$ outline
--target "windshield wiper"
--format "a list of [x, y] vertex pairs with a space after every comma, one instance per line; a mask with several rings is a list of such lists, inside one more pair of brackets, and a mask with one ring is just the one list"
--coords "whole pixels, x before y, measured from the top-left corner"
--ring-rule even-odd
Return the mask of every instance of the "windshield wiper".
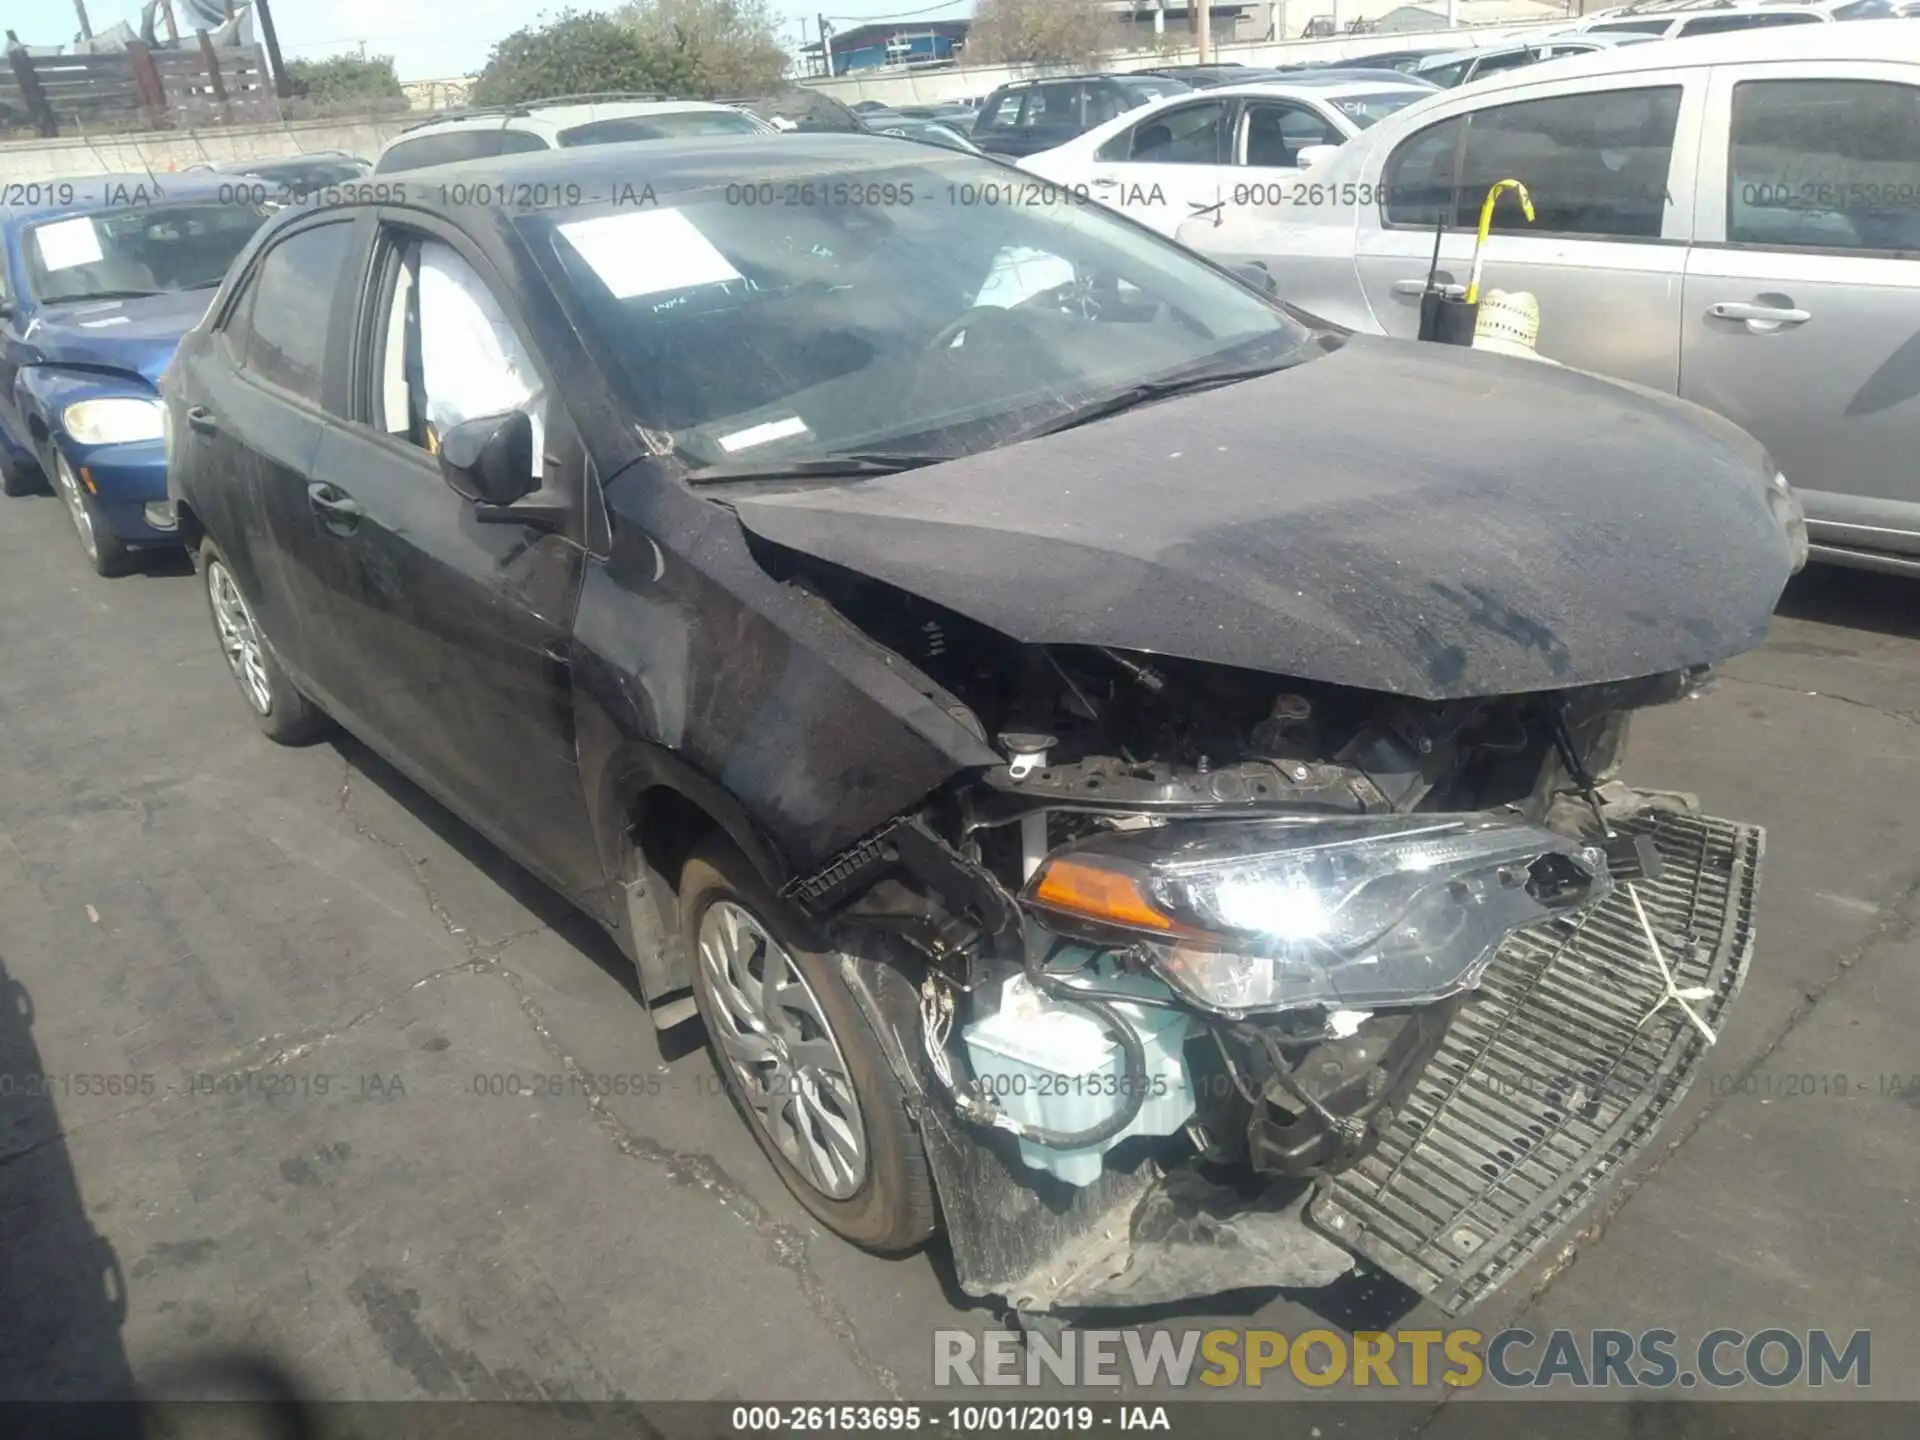
[[112, 289], [85, 294], [63, 295], [45, 297], [39, 302], [43, 305], [117, 300], [133, 298], [148, 298], [165, 292], [143, 289]]
[[1297, 357], [1257, 365], [1197, 370], [1170, 377], [1142, 382], [1073, 408], [1063, 414], [1016, 432], [999, 443], [1012, 444], [1072, 429], [1154, 401], [1229, 385], [1271, 374], [1291, 367], [1298, 362]]
[[698, 486], [713, 483], [762, 480], [798, 480], [824, 478], [851, 478], [888, 475], [941, 463], [958, 457], [944, 454], [876, 453], [840, 454], [755, 464], [717, 465], [698, 470], [687, 477], [687, 483]]

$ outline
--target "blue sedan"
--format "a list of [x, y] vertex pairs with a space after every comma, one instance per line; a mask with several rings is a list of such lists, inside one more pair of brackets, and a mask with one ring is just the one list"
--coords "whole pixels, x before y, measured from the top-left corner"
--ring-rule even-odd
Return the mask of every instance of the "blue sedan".
[[27, 204], [0, 210], [0, 489], [12, 497], [49, 485], [67, 506], [87, 561], [102, 575], [133, 568], [141, 552], [179, 544], [165, 486], [166, 447], [157, 384], [181, 337], [199, 321], [231, 262], [270, 212], [262, 205], [233, 202], [232, 188], [207, 177], [158, 177], [142, 174], [30, 183], [9, 188], [23, 193]]

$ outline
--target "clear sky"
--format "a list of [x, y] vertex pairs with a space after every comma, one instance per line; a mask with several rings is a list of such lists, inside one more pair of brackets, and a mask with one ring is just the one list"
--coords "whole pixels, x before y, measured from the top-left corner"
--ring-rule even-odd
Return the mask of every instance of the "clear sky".
[[[392, 54], [402, 79], [446, 78], [478, 70], [494, 41], [520, 27], [568, 7], [563, 0], [270, 0], [284, 52], [290, 57], [316, 58], [358, 50], [363, 42], [368, 54]], [[817, 39], [813, 17], [823, 9], [832, 25], [843, 30], [868, 21], [898, 18], [934, 19], [964, 17], [970, 10], [969, 0], [938, 4], [933, 0], [774, 0], [773, 8], [790, 49], [799, 45], [803, 19], [808, 42]], [[4, 22], [28, 44], [62, 44], [79, 33], [73, 0], [6, 0]], [[137, 24], [140, 0], [83, 0], [94, 29], [104, 30], [123, 18]], [[600, 9], [590, 0], [575, 0], [573, 9]]]

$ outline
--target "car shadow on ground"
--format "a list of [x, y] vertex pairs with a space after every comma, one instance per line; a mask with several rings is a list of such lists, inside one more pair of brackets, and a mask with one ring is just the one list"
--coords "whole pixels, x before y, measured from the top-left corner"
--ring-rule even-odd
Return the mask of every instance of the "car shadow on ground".
[[79, 1079], [47, 1073], [34, 1038], [35, 1008], [27, 988], [11, 976], [0, 955], [0, 1315], [0, 1401], [134, 1399], [133, 1377], [121, 1335], [127, 1312], [126, 1281], [114, 1249], [90, 1222], [65, 1140], [58, 1106]]
[[1920, 638], [1920, 608], [1915, 602], [1920, 593], [1920, 578], [1815, 563], [1791, 580], [1775, 612], [1782, 617], [1872, 632], [1903, 639]]

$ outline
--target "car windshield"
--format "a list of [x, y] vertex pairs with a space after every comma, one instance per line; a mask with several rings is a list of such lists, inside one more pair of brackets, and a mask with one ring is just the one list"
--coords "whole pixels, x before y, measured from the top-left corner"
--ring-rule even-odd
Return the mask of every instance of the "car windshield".
[[145, 295], [215, 286], [271, 210], [267, 205], [207, 201], [129, 204], [98, 212], [43, 221], [26, 229], [23, 244], [28, 292], [43, 304]]
[[558, 132], [558, 144], [567, 147], [713, 135], [764, 133], [762, 126], [742, 112], [725, 110], [707, 111], [689, 110], [612, 118], [575, 126]]
[[1332, 103], [1344, 115], [1363, 130], [1384, 118], [1427, 96], [1431, 92], [1409, 89], [1347, 96], [1334, 99]]
[[[670, 195], [658, 206], [528, 214], [517, 219], [538, 254], [550, 256], [556, 282], [642, 425], [667, 434], [677, 455], [694, 469], [901, 452], [945, 458], [983, 450], [1132, 388], [1220, 370], [1282, 366], [1308, 356], [1310, 332], [1245, 286], [1166, 240], [1093, 206], [1039, 194], [1011, 205], [984, 198], [1009, 191], [1004, 170], [966, 156], [929, 151], [928, 158]], [[742, 196], [762, 189], [772, 198], [743, 204]]]

